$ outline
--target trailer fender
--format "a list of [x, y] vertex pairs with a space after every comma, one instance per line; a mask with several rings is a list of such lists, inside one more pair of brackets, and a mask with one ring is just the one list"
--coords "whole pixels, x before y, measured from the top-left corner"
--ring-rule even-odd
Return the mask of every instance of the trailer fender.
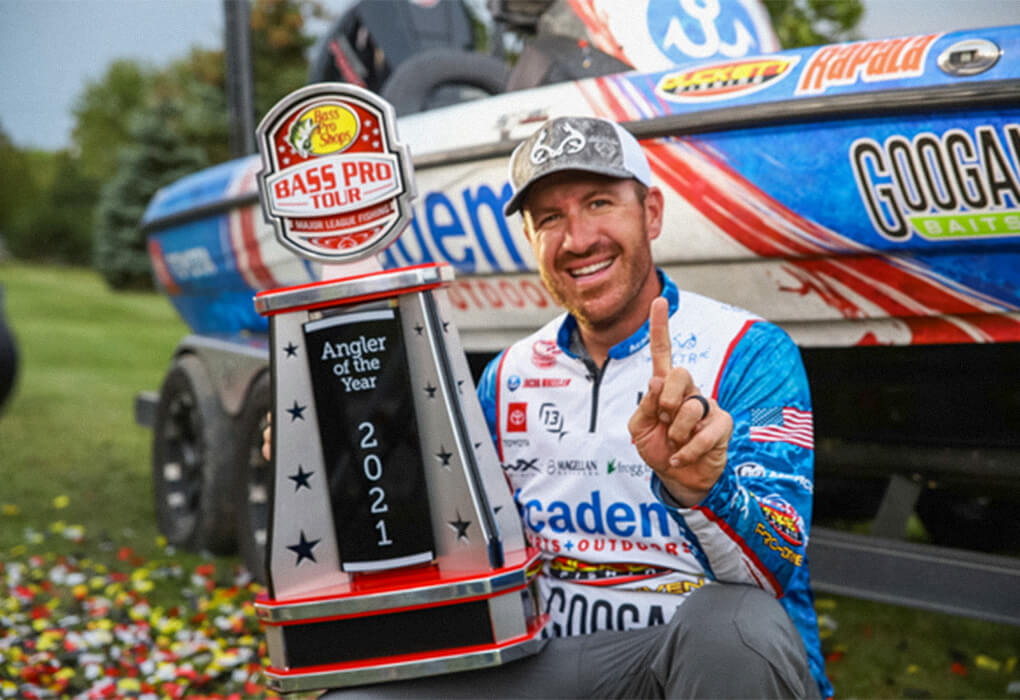
[[224, 413], [232, 417], [239, 417], [250, 389], [257, 376], [268, 368], [268, 339], [262, 336], [236, 336], [224, 337], [193, 334], [183, 337], [174, 352], [175, 359], [185, 355], [194, 355], [205, 368], [214, 393]]

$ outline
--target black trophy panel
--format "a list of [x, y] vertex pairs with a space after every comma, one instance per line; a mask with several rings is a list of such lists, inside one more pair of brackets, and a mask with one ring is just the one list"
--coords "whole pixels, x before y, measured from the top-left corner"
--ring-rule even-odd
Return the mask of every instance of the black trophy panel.
[[373, 571], [430, 561], [435, 551], [423, 464], [403, 336], [397, 308], [345, 312], [305, 324], [304, 328], [322, 446], [342, 567], [346, 571]]
[[495, 643], [487, 600], [410, 610], [401, 612], [291, 625], [283, 627], [284, 647], [287, 651], [288, 666], [293, 669], [380, 657], [429, 652], [445, 649], [491, 644]]

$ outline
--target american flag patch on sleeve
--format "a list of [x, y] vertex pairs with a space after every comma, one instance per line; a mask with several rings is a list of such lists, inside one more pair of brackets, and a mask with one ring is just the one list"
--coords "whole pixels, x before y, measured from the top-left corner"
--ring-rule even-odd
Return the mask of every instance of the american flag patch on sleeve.
[[812, 412], [799, 410], [791, 407], [772, 407], [770, 408], [755, 408], [750, 410], [750, 437], [752, 441], [761, 442], [786, 442], [809, 449], [813, 449], [813, 433]]

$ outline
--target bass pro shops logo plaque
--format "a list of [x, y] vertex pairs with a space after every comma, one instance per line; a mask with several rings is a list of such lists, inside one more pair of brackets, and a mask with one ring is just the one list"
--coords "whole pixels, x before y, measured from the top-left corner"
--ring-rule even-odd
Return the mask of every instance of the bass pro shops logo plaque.
[[411, 214], [408, 202], [415, 196], [408, 149], [396, 140], [392, 107], [372, 93], [346, 84], [321, 83], [298, 90], [280, 101], [259, 124], [257, 132], [263, 167], [258, 177], [263, 213], [275, 230], [278, 241], [302, 257], [333, 263], [351, 262], [381, 252], [409, 223]]

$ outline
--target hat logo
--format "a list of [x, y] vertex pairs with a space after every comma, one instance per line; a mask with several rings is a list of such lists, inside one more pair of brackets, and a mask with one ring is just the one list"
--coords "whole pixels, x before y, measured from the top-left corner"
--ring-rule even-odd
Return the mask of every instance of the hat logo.
[[548, 131], [544, 129], [532, 148], [530, 155], [531, 162], [536, 165], [542, 164], [565, 153], [574, 154], [584, 149], [587, 143], [585, 136], [569, 123], [564, 123], [563, 127], [567, 133], [561, 142], [555, 148], [544, 144]]

